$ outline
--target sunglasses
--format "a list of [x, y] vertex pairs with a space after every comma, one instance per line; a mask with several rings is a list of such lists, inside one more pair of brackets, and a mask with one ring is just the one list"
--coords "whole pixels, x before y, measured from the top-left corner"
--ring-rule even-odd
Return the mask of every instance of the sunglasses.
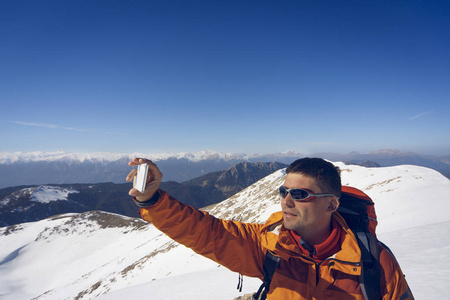
[[332, 194], [326, 193], [315, 194], [310, 191], [306, 189], [300, 189], [296, 188], [290, 189], [286, 189], [285, 187], [281, 186], [279, 189], [280, 197], [284, 198], [289, 194], [293, 200], [298, 201], [305, 201], [310, 200], [316, 197], [336, 197], [336, 196]]

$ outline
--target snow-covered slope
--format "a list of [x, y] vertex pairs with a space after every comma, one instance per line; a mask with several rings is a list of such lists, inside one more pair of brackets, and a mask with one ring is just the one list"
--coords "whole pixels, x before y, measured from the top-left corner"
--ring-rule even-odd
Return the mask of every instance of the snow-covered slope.
[[[450, 277], [450, 263], [446, 260], [450, 249], [450, 221], [443, 222], [381, 234], [379, 238], [390, 246], [400, 263], [416, 300], [441, 299], [448, 299], [447, 282]], [[109, 293], [100, 297], [99, 300], [111, 300], [136, 299], [146, 295], [150, 299], [189, 299], [202, 300], [217, 299], [230, 300], [244, 294], [253, 292], [257, 290], [261, 282], [251, 278], [244, 278], [244, 291], [240, 294], [234, 289], [237, 283], [237, 275], [223, 268], [212, 268], [204, 271], [175, 276], [138, 285]]]
[[65, 189], [57, 187], [49, 186], [39, 186], [37, 187], [25, 188], [11, 194], [0, 201], [0, 207], [8, 204], [13, 201], [22, 196], [26, 196], [31, 197], [30, 201], [42, 203], [48, 203], [52, 201], [59, 201], [57, 200], [67, 201], [67, 196], [71, 193], [78, 193], [78, 191], [71, 189]]
[[[236, 291], [237, 275], [214, 263], [195, 254], [191, 250], [176, 244], [149, 224], [140, 220], [101, 212], [90, 212], [81, 214], [67, 214], [32, 223], [27, 223], [0, 229], [0, 299], [74, 299], [87, 299], [99, 297], [103, 299], [125, 299], [145, 296], [150, 299], [230, 299], [256, 290], [260, 283], [257, 279], [245, 278], [243, 293]], [[403, 166], [384, 168], [366, 168], [335, 163], [342, 169], [343, 183], [360, 188], [374, 199], [379, 220], [378, 233], [380, 239], [388, 244], [396, 255], [406, 275], [416, 299], [444, 299], [447, 295], [445, 284], [450, 275], [450, 264], [446, 258], [450, 248], [450, 217], [448, 213], [450, 188], [450, 180], [432, 170], [414, 166]], [[277, 171], [223, 202], [207, 208], [210, 213], [218, 217], [253, 222], [264, 222], [271, 213], [279, 210], [279, 199], [275, 190], [283, 183], [284, 172]]]

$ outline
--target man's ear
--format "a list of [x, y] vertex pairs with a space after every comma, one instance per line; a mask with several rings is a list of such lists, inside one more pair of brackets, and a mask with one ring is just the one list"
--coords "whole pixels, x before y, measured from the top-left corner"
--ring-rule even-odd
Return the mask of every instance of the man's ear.
[[331, 199], [329, 203], [328, 210], [330, 212], [334, 212], [338, 209], [339, 205], [340, 204], [338, 199], [336, 198], [338, 197], [331, 197]]

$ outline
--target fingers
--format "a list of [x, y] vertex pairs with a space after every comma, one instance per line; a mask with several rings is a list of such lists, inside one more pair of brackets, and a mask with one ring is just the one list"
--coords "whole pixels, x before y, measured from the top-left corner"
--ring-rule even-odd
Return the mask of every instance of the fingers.
[[132, 167], [137, 166], [137, 165], [146, 163], [150, 165], [152, 165], [156, 167], [156, 164], [155, 164], [150, 160], [149, 159], [133, 157], [129, 163], [127, 164]]
[[161, 181], [161, 180], [163, 176], [159, 169], [158, 168], [153, 162], [149, 161], [148, 164], [149, 168], [148, 169], [148, 179], [147, 177], [148, 182], [153, 181]]
[[128, 182], [129, 182], [133, 180], [137, 173], [137, 171], [138, 170], [134, 169], [127, 175], [126, 180]]
[[[158, 169], [157, 165], [150, 160], [147, 159], [134, 157], [128, 164], [132, 167], [145, 163], [149, 165], [148, 173], [148, 177], [147, 180], [150, 181], [157, 180], [161, 180], [163, 176], [159, 169]], [[131, 181], [134, 176], [136, 175], [136, 171], [134, 170], [130, 172], [130, 173], [127, 177], [127, 181]]]
[[145, 159], [133, 157], [129, 163], [128, 162], [129, 166], [133, 167], [143, 163], [145, 163], [148, 161]]
[[[128, 164], [132, 167], [134, 167], [144, 163], [148, 164], [148, 172], [146, 180], [146, 187], [143, 193], [139, 192], [137, 189], [133, 188], [129, 191], [129, 195], [135, 197], [139, 201], [146, 201], [154, 195], [158, 188], [163, 176], [156, 164], [154, 164], [151, 160], [140, 158], [133, 157]], [[136, 177], [137, 173], [137, 169], [132, 169], [130, 173], [126, 177], [127, 182], [133, 181]]]
[[137, 189], [133, 188], [131, 190], [130, 188], [129, 195], [132, 196], [137, 197], [142, 195]]

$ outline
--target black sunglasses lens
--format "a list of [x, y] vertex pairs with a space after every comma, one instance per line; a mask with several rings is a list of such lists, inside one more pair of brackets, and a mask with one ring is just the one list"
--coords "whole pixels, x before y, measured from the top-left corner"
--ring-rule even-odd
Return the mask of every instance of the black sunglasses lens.
[[291, 197], [295, 200], [301, 200], [306, 199], [309, 195], [310, 194], [306, 191], [301, 189], [294, 189], [290, 191], [290, 193]]
[[[294, 200], [301, 200], [305, 199], [309, 197], [309, 193], [305, 190], [301, 189], [291, 189], [289, 192], [291, 196]], [[288, 193], [287, 189], [282, 186], [279, 189], [280, 196], [283, 198], [285, 198], [286, 197]]]
[[287, 195], [287, 190], [283, 187], [281, 186], [279, 189], [280, 196], [283, 198], [285, 198]]

